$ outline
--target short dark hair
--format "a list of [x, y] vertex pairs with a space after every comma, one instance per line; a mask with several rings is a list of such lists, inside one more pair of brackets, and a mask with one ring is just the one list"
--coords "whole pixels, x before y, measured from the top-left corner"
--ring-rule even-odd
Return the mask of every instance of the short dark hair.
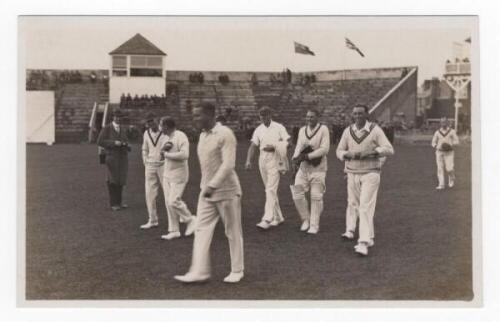
[[271, 115], [272, 113], [272, 111], [270, 107], [268, 106], [262, 106], [259, 110], [259, 115]]
[[312, 112], [316, 114], [316, 116], [319, 116], [317, 117], [321, 116], [321, 114], [319, 110], [317, 108], [313, 107], [309, 107], [307, 110], [307, 112]]
[[353, 110], [355, 108], [363, 108], [367, 114], [369, 111], [369, 110], [368, 106], [367, 106], [363, 104], [356, 104], [353, 106]]
[[215, 110], [215, 105], [210, 102], [201, 102], [197, 107], [201, 108], [204, 114], [209, 114], [207, 115], [215, 116], [216, 108]]
[[164, 116], [166, 117], [162, 117], [160, 123], [161, 125], [166, 127], [169, 128], [175, 128], [176, 126], [175, 120], [173, 118], [169, 116]]
[[222, 123], [228, 122], [227, 121], [227, 120], [225, 116], [223, 115], [219, 115], [216, 117], [216, 121]]

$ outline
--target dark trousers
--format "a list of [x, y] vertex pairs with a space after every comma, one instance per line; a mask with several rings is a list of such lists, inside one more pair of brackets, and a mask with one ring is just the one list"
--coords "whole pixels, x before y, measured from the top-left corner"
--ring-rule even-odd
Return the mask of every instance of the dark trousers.
[[111, 207], [116, 206], [121, 206], [122, 202], [122, 190], [123, 186], [118, 184], [107, 182], [108, 189], [110, 201], [110, 205]]

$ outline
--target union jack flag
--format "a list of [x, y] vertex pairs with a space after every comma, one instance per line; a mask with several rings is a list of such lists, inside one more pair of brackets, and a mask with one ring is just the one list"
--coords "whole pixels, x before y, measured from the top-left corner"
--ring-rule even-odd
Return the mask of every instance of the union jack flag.
[[352, 41], [347, 38], [345, 38], [346, 47], [350, 49], [354, 50], [359, 53], [361, 57], [364, 57], [364, 55], [361, 51]]

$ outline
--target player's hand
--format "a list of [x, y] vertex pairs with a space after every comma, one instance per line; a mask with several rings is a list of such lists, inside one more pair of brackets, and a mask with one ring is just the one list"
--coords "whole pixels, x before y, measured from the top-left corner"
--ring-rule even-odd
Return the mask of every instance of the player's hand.
[[122, 142], [118, 140], [116, 140], [115, 142], [114, 140], [114, 145], [117, 146], [122, 146]]
[[215, 190], [215, 188], [208, 186], [204, 189], [203, 193], [203, 197], [208, 198], [210, 198]]
[[162, 151], [167, 152], [171, 150], [173, 146], [174, 145], [170, 142], [168, 142], [162, 147]]
[[306, 155], [301, 153], [302, 154], [300, 154], [295, 158], [293, 160], [296, 164], [300, 164], [302, 162], [306, 160]]
[[245, 170], [251, 170], [252, 168], [252, 163], [249, 161], [248, 160], [245, 164]]
[[379, 154], [377, 151], [373, 150], [374, 151], [366, 152], [362, 152], [360, 155], [360, 159], [371, 159], [376, 158], [380, 155]]
[[344, 154], [344, 158], [345, 160], [349, 160], [349, 161], [353, 159], [354, 159], [354, 153], [350, 152], [348, 152]]

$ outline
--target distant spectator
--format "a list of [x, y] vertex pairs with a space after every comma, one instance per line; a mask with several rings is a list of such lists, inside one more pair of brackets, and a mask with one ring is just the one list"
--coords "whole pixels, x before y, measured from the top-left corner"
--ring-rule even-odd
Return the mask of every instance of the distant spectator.
[[258, 81], [256, 73], [252, 73], [251, 79], [251, 83], [254, 85], [258, 85]]
[[225, 117], [228, 119], [232, 118], [231, 117], [232, 111], [233, 113], [233, 108], [231, 106], [227, 106], [225, 109]]
[[291, 83], [292, 81], [292, 73], [290, 69], [286, 68], [286, 81], [287, 83]]

